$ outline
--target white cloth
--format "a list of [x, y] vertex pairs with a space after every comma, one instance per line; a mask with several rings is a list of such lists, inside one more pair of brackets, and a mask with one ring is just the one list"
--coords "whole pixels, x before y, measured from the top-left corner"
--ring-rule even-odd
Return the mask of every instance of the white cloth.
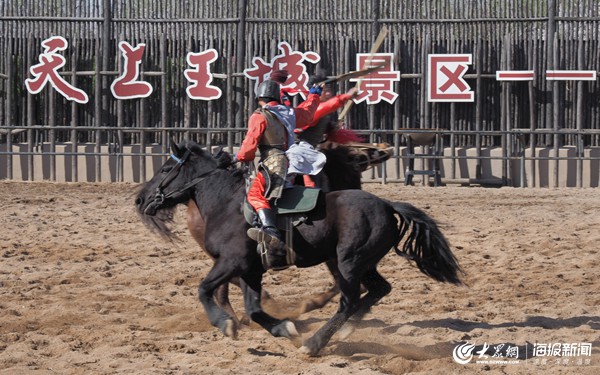
[[300, 141], [298, 144], [294, 144], [285, 152], [289, 162], [288, 174], [297, 173], [295, 174], [316, 175], [321, 171], [326, 161], [326, 156], [308, 143], [304, 141]]

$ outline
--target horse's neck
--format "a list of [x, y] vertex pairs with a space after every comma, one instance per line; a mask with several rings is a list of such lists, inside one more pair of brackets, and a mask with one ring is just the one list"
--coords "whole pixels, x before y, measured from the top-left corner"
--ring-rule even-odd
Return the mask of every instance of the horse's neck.
[[200, 212], [205, 219], [223, 212], [226, 207], [230, 204], [240, 204], [243, 200], [244, 195], [243, 182], [233, 177], [227, 171], [223, 171], [213, 177], [198, 184], [195, 189], [194, 200]]

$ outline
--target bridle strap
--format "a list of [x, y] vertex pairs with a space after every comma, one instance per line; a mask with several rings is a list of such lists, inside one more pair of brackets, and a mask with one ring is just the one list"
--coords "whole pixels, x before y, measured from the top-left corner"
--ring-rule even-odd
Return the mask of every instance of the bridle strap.
[[218, 168], [216, 168], [212, 170], [204, 173], [183, 186], [179, 191], [175, 191], [170, 193], [166, 195], [162, 195], [163, 199], [172, 197], [173, 196], [190, 188], [196, 185], [214, 173], [217, 169]]
[[169, 184], [177, 174], [179, 170], [182, 166], [187, 160], [191, 154], [191, 150], [187, 149], [184, 155], [181, 159], [177, 158], [174, 154], [171, 154], [171, 158], [177, 162], [176, 166], [168, 172], [166, 176], [161, 180], [156, 190], [160, 190]]
[[159, 205], [163, 203], [165, 199], [170, 198], [180, 193], [185, 191], [199, 183], [208, 177], [215, 172], [217, 168], [204, 173], [183, 186], [180, 190], [172, 192], [166, 195], [162, 193], [162, 189], [168, 185], [177, 175], [177, 174], [183, 165], [188, 159], [191, 154], [191, 150], [187, 149], [183, 156], [184, 157], [179, 158], [173, 154], [170, 155], [171, 158], [177, 162], [176, 166], [167, 173], [167, 174], [161, 181], [156, 189], [155, 200]]

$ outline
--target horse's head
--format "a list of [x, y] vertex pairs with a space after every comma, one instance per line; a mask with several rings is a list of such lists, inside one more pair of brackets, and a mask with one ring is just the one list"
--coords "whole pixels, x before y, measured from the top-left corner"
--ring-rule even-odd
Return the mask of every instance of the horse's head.
[[219, 167], [218, 161], [196, 143], [189, 142], [177, 145], [173, 143], [171, 147], [171, 156], [161, 167], [149, 181], [143, 184], [137, 195], [135, 202], [138, 213], [146, 225], [164, 235], [168, 237], [172, 235], [167, 226], [172, 219], [174, 210], [178, 203], [187, 203], [192, 197], [194, 187], [205, 178], [213, 174]]

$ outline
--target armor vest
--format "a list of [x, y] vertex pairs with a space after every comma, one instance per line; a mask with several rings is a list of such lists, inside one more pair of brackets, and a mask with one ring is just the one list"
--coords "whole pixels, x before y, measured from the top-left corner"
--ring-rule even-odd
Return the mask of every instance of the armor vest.
[[285, 183], [289, 163], [284, 151], [293, 143], [294, 135], [293, 130], [295, 126], [295, 114], [292, 108], [280, 105], [276, 106], [266, 106], [255, 111], [262, 114], [268, 124], [263, 133], [259, 143], [260, 157], [261, 161], [258, 167], [266, 172], [267, 185], [265, 191], [265, 198], [270, 199], [281, 197]]
[[265, 129], [259, 142], [259, 146], [261, 149], [266, 148], [276, 148], [282, 150], [286, 150], [287, 136], [287, 132], [284, 125], [273, 113], [268, 110], [263, 108], [259, 108], [254, 112], [261, 114], [265, 119], [267, 123], [267, 127]]
[[[282, 126], [284, 129], [285, 135], [284, 142], [277, 141], [278, 138], [275, 138], [276, 144], [284, 144], [283, 149], [285, 152], [294, 142], [294, 131], [296, 124], [296, 119], [294, 109], [283, 105], [270, 106], [266, 105], [260, 110], [267, 122], [267, 128], [263, 134], [263, 138], [270, 139], [269, 136], [265, 137], [266, 134], [272, 131], [279, 132]], [[269, 146], [269, 145], [266, 140], [264, 145]], [[268, 115], [275, 115], [269, 118]], [[264, 112], [268, 112], [267, 116]]]
[[326, 132], [337, 122], [337, 113], [333, 113], [325, 116], [319, 120], [317, 124], [305, 130], [298, 135], [298, 140], [302, 140], [307, 142], [314, 147], [315, 147], [323, 141], [323, 137]]

